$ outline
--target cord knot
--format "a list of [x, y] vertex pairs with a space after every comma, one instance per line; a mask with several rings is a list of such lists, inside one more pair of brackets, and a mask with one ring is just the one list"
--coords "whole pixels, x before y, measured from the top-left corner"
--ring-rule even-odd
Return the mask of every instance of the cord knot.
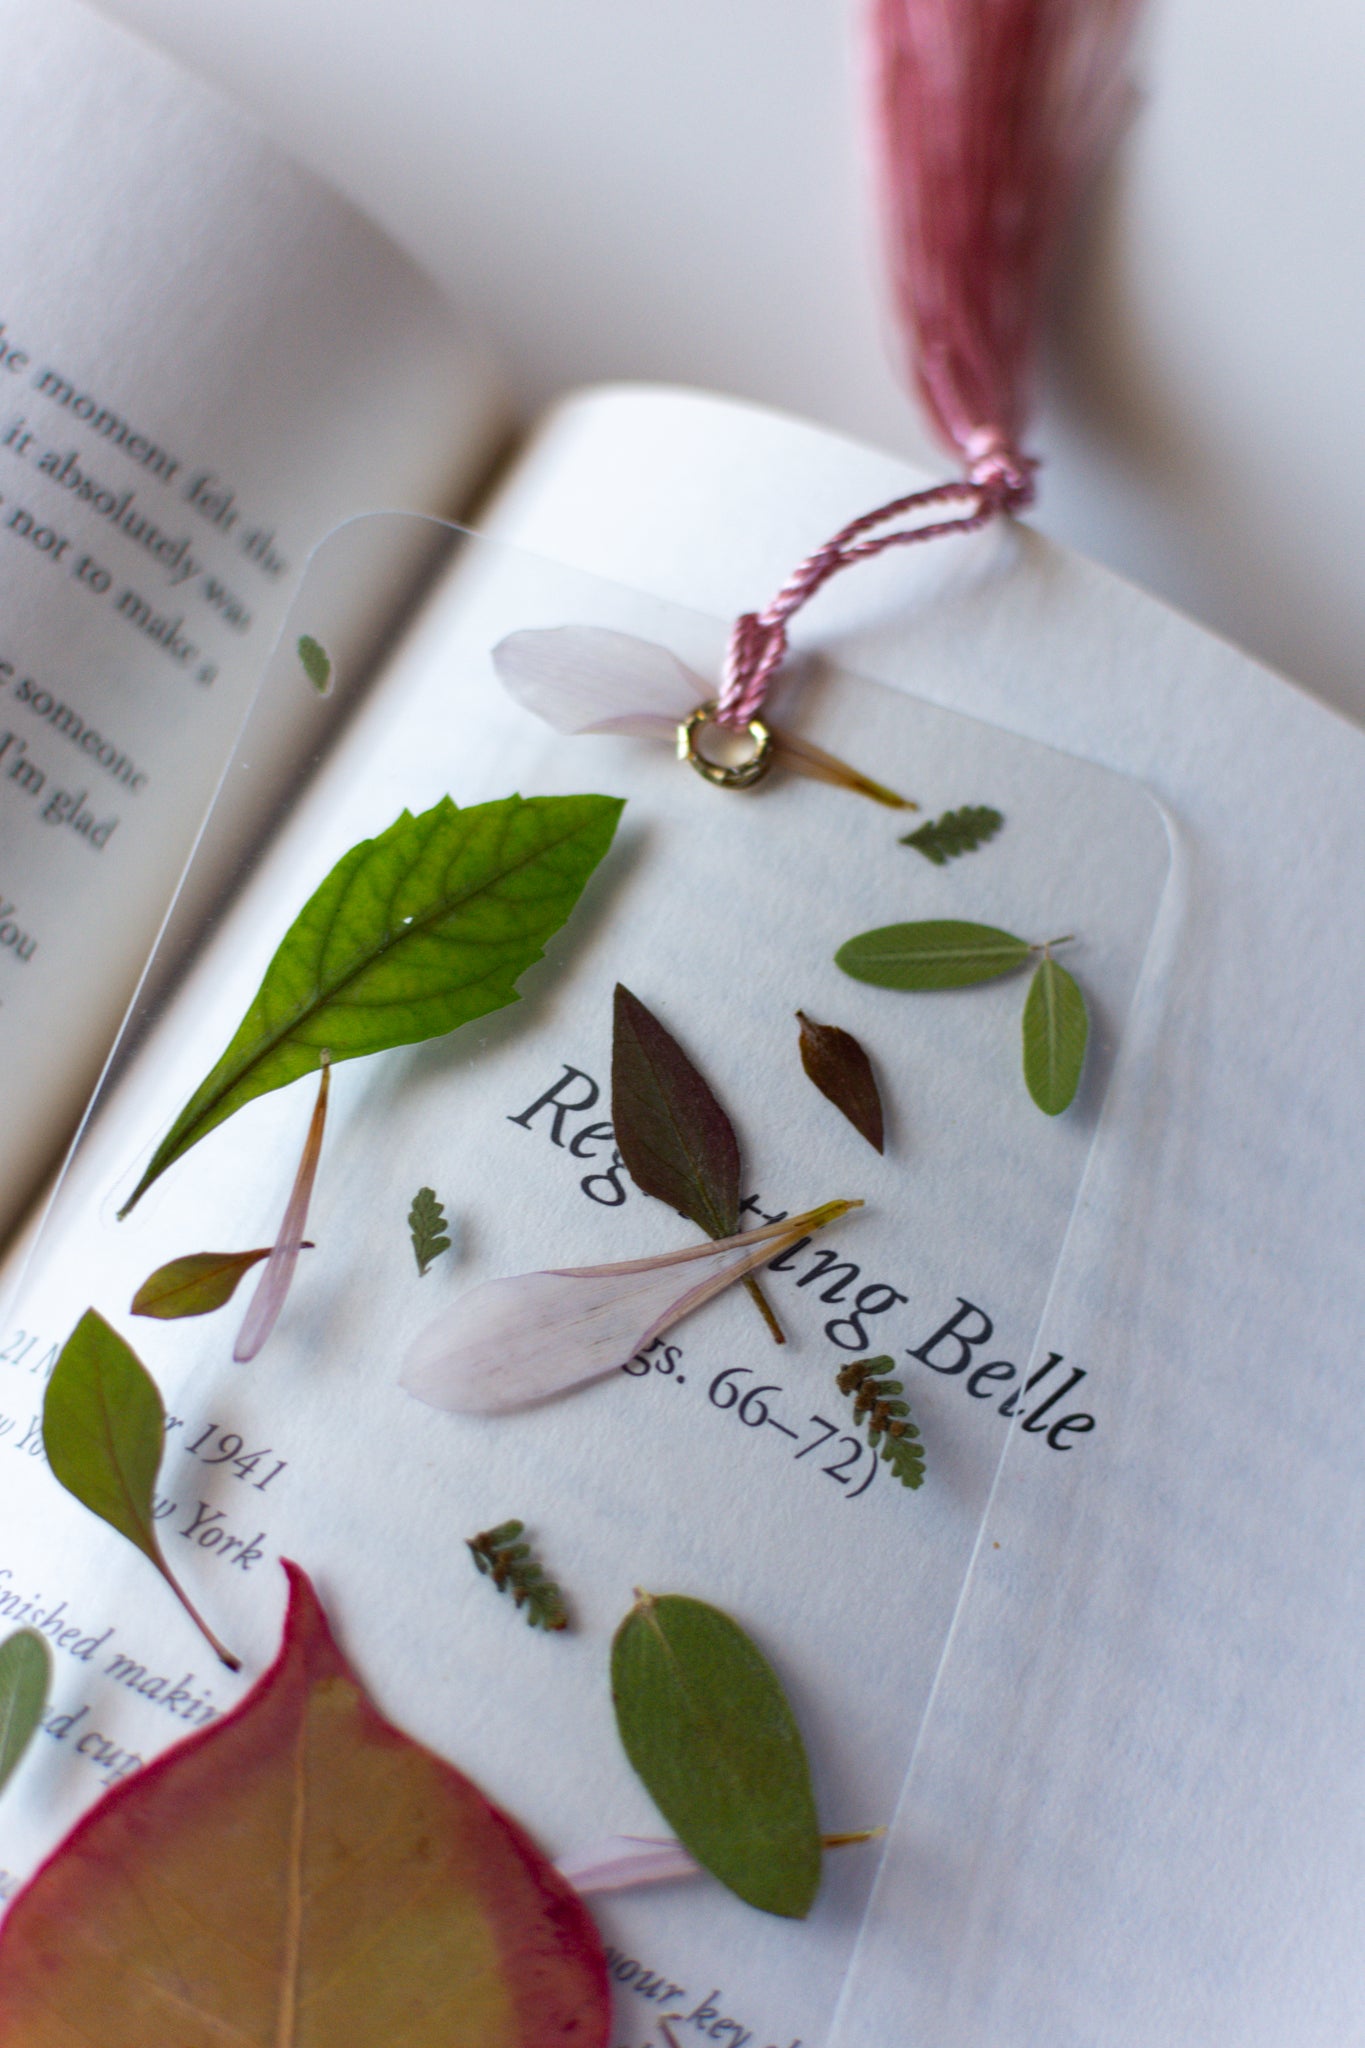
[[770, 611], [764, 614], [744, 613], [737, 618], [731, 632], [716, 713], [717, 722], [729, 730], [743, 730], [761, 710], [770, 680], [782, 663], [787, 649], [785, 618]]

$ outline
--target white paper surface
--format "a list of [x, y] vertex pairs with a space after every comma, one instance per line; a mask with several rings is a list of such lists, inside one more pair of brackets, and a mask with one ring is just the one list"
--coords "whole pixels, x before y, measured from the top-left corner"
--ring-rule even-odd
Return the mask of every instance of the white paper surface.
[[[469, 1771], [559, 1855], [660, 1823], [622, 1755], [607, 1700], [608, 1644], [636, 1585], [713, 1600], [749, 1627], [784, 1675], [810, 1746], [823, 1825], [836, 1831], [890, 1822], [1015, 1410], [1045, 1491], [1104, 1435], [1083, 1367], [1030, 1355], [1168, 867], [1167, 826], [1136, 783], [865, 682], [813, 676], [790, 712], [804, 734], [919, 796], [928, 813], [989, 799], [1007, 814], [996, 843], [941, 870], [898, 842], [908, 816], [784, 775], [749, 797], [714, 791], [654, 742], [552, 735], [496, 686], [488, 651], [515, 628], [592, 622], [647, 634], [710, 673], [724, 628], [480, 542], [449, 582], [93, 1130], [57, 1206], [0, 1351], [0, 1451], [11, 1477], [0, 1535], [0, 1592], [42, 1593], [115, 1633], [87, 1658], [64, 1645], [49, 1734], [0, 1813], [0, 1859], [13, 1877], [27, 1868], [113, 1772], [169, 1740], [180, 1705], [237, 1696], [145, 1564], [62, 1495], [29, 1450], [45, 1364], [88, 1302], [111, 1317], [150, 1364], [172, 1410], [162, 1543], [254, 1672], [269, 1656], [282, 1598], [271, 1561], [291, 1554], [317, 1575], [350, 1652], [390, 1714]], [[312, 1105], [307, 1083], [253, 1103], [170, 1170], [124, 1223], [113, 1217], [151, 1143], [214, 1060], [295, 909], [350, 844], [450, 791], [464, 804], [506, 795], [597, 789], [628, 798], [618, 843], [521, 1004], [432, 1045], [339, 1067], [307, 1254], [278, 1332], [249, 1369], [228, 1362], [247, 1296], [210, 1320], [161, 1326], [125, 1313], [139, 1281], [171, 1256], [268, 1240]], [[620, 1374], [539, 1409], [489, 1419], [433, 1413], [395, 1384], [407, 1343], [470, 1284], [502, 1274], [641, 1256], [696, 1241], [693, 1228], [630, 1188], [609, 1133], [610, 998], [619, 977], [677, 1031], [737, 1116], [754, 1221], [847, 1194], [868, 1205], [763, 1276], [790, 1342], [778, 1351], [738, 1290], [678, 1327], [647, 1376]], [[598, 1916], [619, 1972], [618, 2042], [654, 2041], [657, 2015], [778, 2045], [827, 2035], [881, 1850], [836, 1854], [808, 1922], [752, 1914], [709, 1880], [601, 1903]], [[908, 917], [964, 916], [1066, 945], [1095, 1022], [1085, 1084], [1071, 1112], [1046, 1119], [1026, 1095], [1018, 1057], [1025, 977], [935, 996], [897, 994], [848, 980], [831, 956], [855, 932]], [[876, 1059], [892, 1123], [888, 1155], [878, 1158], [800, 1072], [796, 1007], [854, 1030]], [[471, 1568], [462, 1539], [515, 1515], [528, 1520], [578, 1624], [565, 1640], [534, 1638]], [[924, 1489], [904, 1492], [853, 1430], [838, 1366], [890, 1353], [928, 1447]], [[404, 1219], [423, 1182], [446, 1201], [455, 1249], [418, 1280]], [[290, 632], [316, 624], [305, 586]], [[645, 1997], [636, 1964], [673, 1991]]]
[[[888, 1874], [834, 2037], [841, 2044], [902, 2040], [943, 2048], [1160, 2048], [1168, 2042], [1333, 2048], [1365, 2038], [1360, 1990], [1365, 1914], [1360, 1828], [1365, 1625], [1360, 1584], [1362, 1426], [1355, 1388], [1365, 1297], [1359, 1226], [1363, 1095], [1358, 1040], [1365, 972], [1354, 911], [1365, 866], [1365, 741], [1354, 728], [1151, 600], [1022, 531], [882, 561], [838, 580], [798, 623], [797, 643], [1141, 777], [1173, 816], [1178, 855], [1148, 978], [1116, 1073], [1105, 1128], [1041, 1341], [1085, 1362], [1117, 1425], [1044, 1493], [1037, 1468], [1012, 1455], [901, 1817], [913, 1851]], [[901, 464], [787, 419], [688, 394], [619, 389], [566, 406], [503, 503], [498, 528], [518, 541], [725, 616], [763, 601], [802, 556], [848, 518], [913, 486]]]
[[[71, 0], [2, 0], [0, 68], [6, 79], [6, 198], [0, 222], [0, 1057], [1, 1234], [56, 1154], [90, 1091], [312, 545], [344, 516], [390, 502], [439, 510], [476, 465], [490, 425], [489, 379], [459, 338], [441, 296], [373, 226], [281, 154], [253, 124], [138, 40]], [[278, 771], [254, 815], [238, 817], [224, 841], [251, 837], [317, 722], [304, 684], [257, 738]], [[360, 648], [409, 566], [394, 561], [355, 588], [350, 639]]]

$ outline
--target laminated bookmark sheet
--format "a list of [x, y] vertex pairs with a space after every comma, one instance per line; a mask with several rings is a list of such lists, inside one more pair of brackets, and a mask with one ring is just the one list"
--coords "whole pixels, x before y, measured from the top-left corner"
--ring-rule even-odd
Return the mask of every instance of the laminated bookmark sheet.
[[[394, 545], [388, 517], [346, 527], [317, 556], [261, 689], [314, 694], [319, 764], [277, 836], [172, 993], [153, 971], [0, 1337], [0, 1609], [50, 1634], [57, 1674], [47, 1724], [0, 1806], [0, 1865], [11, 1892], [108, 1785], [232, 1704], [273, 1655], [284, 1600], [280, 1555], [305, 1565], [358, 1672], [387, 1716], [465, 1770], [557, 1859], [614, 1835], [668, 1834], [617, 1735], [610, 1685], [611, 1638], [641, 1589], [711, 1602], [741, 1624], [776, 1671], [805, 1738], [824, 1832], [872, 1831], [892, 1823], [1003, 1454], [1028, 1461], [1040, 1518], [1059, 1459], [1085, 1457], [1098, 1429], [1080, 1368], [1034, 1347], [1167, 871], [1167, 828], [1145, 791], [1119, 776], [819, 663], [796, 667], [773, 721], [917, 802], [904, 812], [780, 768], [751, 792], [714, 788], [656, 738], [556, 732], [506, 693], [491, 657], [507, 635], [581, 626], [633, 636], [714, 677], [726, 627], [485, 540], [450, 532], [440, 579], [359, 712], [338, 730], [317, 657], [346, 666], [339, 605], [366, 550]], [[513, 795], [622, 798], [621, 823], [574, 910], [507, 1007], [427, 1042], [335, 1064], [308, 1239], [278, 1325], [250, 1364], [231, 1357], [250, 1292], [200, 1319], [161, 1322], [129, 1314], [135, 1289], [166, 1261], [201, 1250], [267, 1246], [278, 1226], [318, 1090], [307, 1078], [258, 1096], [197, 1142], [118, 1220], [158, 1141], [225, 1048], [292, 920], [349, 848], [449, 798], [463, 810]], [[779, 1254], [756, 1276], [787, 1341], [780, 1346], [743, 1286], [733, 1286], [587, 1385], [503, 1414], [446, 1413], [399, 1385], [409, 1348], [436, 1321], [458, 1329], [460, 1297], [495, 1276], [652, 1258], [700, 1241], [696, 1227], [631, 1182], [612, 1124], [613, 995], [620, 983], [671, 1033], [727, 1111], [741, 1149], [741, 1230], [840, 1199], [862, 1204]], [[802, 1921], [756, 1912], [708, 1874], [594, 1900], [616, 1990], [616, 2048], [704, 2039], [772, 2048], [825, 2040], [878, 1869], [916, 1854], [895, 1832], [827, 1852], [816, 1902]], [[59, 1488], [42, 1459], [39, 1407], [61, 1343], [92, 1305], [134, 1346], [169, 1410], [156, 1524], [168, 1562], [246, 1668], [223, 1671], [147, 1563]], [[988, 926], [1054, 952], [1083, 996], [1090, 1034], [1077, 1095], [1059, 1115], [1040, 1110], [1022, 1073], [1022, 1015], [1042, 954], [978, 986], [908, 992], [853, 978], [834, 956], [860, 933], [933, 920]], [[570, 1629], [539, 1633], [473, 1568], [467, 1538], [518, 1517], [568, 1602]], [[870, 1059], [886, 1114], [880, 1154], [806, 1075], [796, 1011], [855, 1036]], [[901, 1485], [838, 1375], [868, 1358], [900, 1384], [925, 1456], [922, 1485]], [[1001, 814], [994, 836], [936, 862], [904, 835], [968, 805]], [[449, 1244], [419, 1273], [408, 1216], [420, 1188], [441, 1201]], [[261, 773], [249, 726], [228, 781]]]

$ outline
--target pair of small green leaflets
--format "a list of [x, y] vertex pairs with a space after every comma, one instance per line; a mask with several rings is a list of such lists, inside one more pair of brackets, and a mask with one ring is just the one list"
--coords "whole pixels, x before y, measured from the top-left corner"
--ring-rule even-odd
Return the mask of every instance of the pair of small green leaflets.
[[880, 927], [849, 940], [835, 955], [836, 964], [851, 977], [880, 987], [908, 991], [940, 991], [975, 985], [1016, 973], [1042, 953], [1027, 994], [1022, 1021], [1023, 1070], [1027, 1088], [1036, 1105], [1050, 1116], [1062, 1113], [1076, 1097], [1084, 1062], [1089, 1028], [1084, 999], [1074, 977], [1051, 956], [1050, 941], [1040, 947], [993, 926], [954, 920], [931, 920]]

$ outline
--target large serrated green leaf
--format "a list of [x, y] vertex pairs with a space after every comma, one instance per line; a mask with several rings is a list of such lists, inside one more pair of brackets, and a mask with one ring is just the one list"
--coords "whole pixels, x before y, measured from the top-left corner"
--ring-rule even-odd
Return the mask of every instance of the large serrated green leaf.
[[20, 1629], [0, 1643], [0, 1791], [12, 1775], [40, 1723], [46, 1703], [51, 1677], [51, 1655], [45, 1638], [33, 1629]]
[[354, 847], [337, 863], [286, 933], [230, 1046], [175, 1120], [122, 1212], [124, 1216], [165, 1169], [246, 1102], [317, 1070], [324, 1050], [335, 1062], [438, 1036], [516, 1000], [516, 982], [564, 922], [612, 839], [623, 801], [598, 795], [523, 799], [517, 796], [461, 810], [448, 797], [418, 817], [405, 811], [387, 831]]
[[733, 1619], [708, 1604], [682, 1596], [643, 1596], [621, 1625], [612, 1646], [612, 1687], [619, 1732], [629, 1759], [679, 1840], [694, 1858], [745, 1901], [770, 1913], [801, 1919], [809, 1911], [820, 1882], [821, 1842], [807, 1758], [797, 1724], [774, 1671]]
[[862, 933], [841, 947], [834, 957], [837, 965], [851, 977], [883, 987], [912, 991], [940, 990], [976, 984], [1013, 973], [1026, 964], [1033, 949], [1028, 943], [996, 927], [957, 920], [931, 920], [886, 926]]
[[1022, 1021], [1024, 1075], [1029, 1092], [1036, 1104], [1048, 1115], [1061, 1114], [1075, 1097], [1083, 1068], [1088, 1035], [1088, 1018], [1082, 992], [1072, 975], [1048, 955], [1041, 962], [1030, 984]]

